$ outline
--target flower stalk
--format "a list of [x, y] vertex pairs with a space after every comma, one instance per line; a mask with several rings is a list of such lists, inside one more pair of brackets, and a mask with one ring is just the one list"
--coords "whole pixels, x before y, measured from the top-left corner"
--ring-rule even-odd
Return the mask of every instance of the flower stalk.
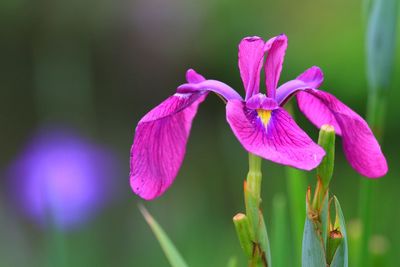
[[335, 131], [333, 126], [325, 124], [326, 125], [321, 126], [320, 134], [319, 135], [318, 144], [325, 150], [326, 154], [320, 165], [317, 168], [317, 177], [321, 180], [323, 191], [323, 193], [328, 189], [331, 178], [332, 178], [334, 166], [335, 144]]
[[249, 170], [246, 181], [244, 185], [245, 204], [246, 208], [246, 213], [249, 219], [251, 226], [251, 230], [252, 236], [254, 241], [258, 242], [258, 227], [260, 219], [259, 218], [259, 210], [261, 199], [260, 194], [261, 196], [261, 183], [262, 179], [261, 166], [261, 158], [249, 153]]
[[318, 144], [325, 150], [326, 154], [320, 165], [317, 168], [317, 183], [315, 191], [312, 205], [314, 210], [321, 211], [323, 201], [326, 196], [329, 189], [329, 184], [333, 174], [334, 165], [335, 137], [335, 131], [333, 126], [326, 124], [321, 126], [318, 140]]
[[237, 234], [242, 248], [248, 258], [248, 267], [264, 267], [271, 266], [269, 243], [266, 225], [260, 208], [261, 200], [261, 184], [262, 180], [261, 163], [261, 158], [253, 154], [249, 153], [249, 170], [246, 181], [244, 183], [244, 195], [246, 214], [238, 213], [233, 219]]

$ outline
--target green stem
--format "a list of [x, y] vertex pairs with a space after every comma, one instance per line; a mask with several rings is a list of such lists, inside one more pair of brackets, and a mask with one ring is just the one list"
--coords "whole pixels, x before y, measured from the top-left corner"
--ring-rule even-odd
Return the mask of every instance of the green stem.
[[325, 150], [326, 154], [319, 166], [317, 168], [317, 176], [321, 181], [323, 187], [321, 192], [323, 197], [328, 189], [330, 181], [332, 177], [334, 168], [335, 146], [335, 131], [334, 127], [328, 124], [326, 124], [321, 126], [319, 134], [318, 143], [321, 147]]
[[261, 183], [262, 179], [261, 166], [261, 158], [250, 153], [249, 154], [249, 171], [247, 177], [245, 191], [246, 214], [249, 219], [250, 224], [252, 227], [251, 233], [255, 242], [258, 242], [258, 235], [259, 223], [260, 219], [259, 218], [259, 210], [261, 199], [260, 195], [261, 193]]
[[249, 154], [249, 172], [247, 178], [247, 185], [249, 189], [253, 192], [256, 197], [260, 198], [261, 190], [262, 173], [261, 172], [261, 158], [257, 156], [250, 153]]
[[[260, 207], [261, 199], [261, 183], [262, 179], [261, 166], [261, 158], [253, 154], [249, 154], [249, 171], [245, 182], [244, 189], [246, 212], [246, 217], [241, 215], [233, 219], [236, 220], [236, 224], [244, 218], [248, 218], [248, 225], [251, 242], [252, 242], [251, 255], [249, 255], [245, 245], [244, 247], [246, 253], [249, 257], [249, 266], [262, 267], [271, 266], [269, 242], [266, 227]], [[235, 225], [243, 248], [243, 243], [246, 245], [246, 242], [243, 242], [244, 238], [247, 233], [242, 229], [238, 229], [240, 225]], [[242, 228], [245, 224], [241, 224]]]

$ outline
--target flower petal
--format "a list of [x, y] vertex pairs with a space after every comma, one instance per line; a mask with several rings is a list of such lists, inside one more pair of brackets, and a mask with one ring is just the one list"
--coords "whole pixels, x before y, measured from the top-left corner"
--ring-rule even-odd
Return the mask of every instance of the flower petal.
[[249, 99], [246, 102], [246, 107], [250, 109], [256, 110], [257, 109], [272, 110], [278, 108], [279, 106], [275, 99], [270, 98], [263, 94], [259, 93], [255, 95], [254, 95]]
[[324, 77], [322, 70], [318, 66], [313, 66], [304, 72], [294, 80], [289, 81], [280, 86], [277, 90], [276, 95], [276, 100], [279, 105], [283, 106], [290, 98], [293, 95], [298, 91], [303, 90], [307, 88], [319, 88], [322, 83], [323, 83]]
[[130, 182], [132, 190], [141, 197], [147, 200], [153, 199], [164, 193], [173, 182], [179, 170], [183, 160], [191, 127], [192, 121], [197, 111], [198, 105], [206, 98], [206, 93], [202, 92], [197, 93], [179, 94], [174, 94], [152, 110], [141, 119], [136, 129], [133, 145], [131, 149], [130, 169]]
[[259, 37], [256, 36], [252, 37], [247, 37], [242, 40], [239, 45], [239, 51], [238, 55], [239, 59], [239, 67], [240, 73], [244, 86], [246, 94], [246, 100], [255, 94], [259, 93], [260, 75], [261, 70], [263, 62], [264, 54], [264, 40]]
[[298, 103], [300, 109], [310, 121], [318, 127], [320, 127], [324, 124], [329, 124], [333, 125], [337, 134], [341, 135], [343, 139], [343, 146], [345, 155], [351, 166], [358, 172], [364, 176], [371, 178], [376, 178], [384, 176], [388, 170], [387, 162], [375, 137], [365, 120], [355, 112], [332, 95], [326, 92], [314, 89], [305, 89], [296, 95]]
[[267, 96], [271, 98], [275, 98], [275, 93], [280, 76], [281, 71], [287, 46], [287, 39], [286, 35], [282, 34], [274, 38], [273, 41], [268, 41], [265, 47], [265, 50], [268, 50], [268, 54], [266, 58], [265, 67], [266, 82], [267, 92]]
[[211, 91], [220, 95], [226, 99], [226, 100], [230, 100], [235, 99], [241, 100], [242, 98], [235, 90], [228, 85], [222, 82], [215, 80], [207, 80], [197, 83], [188, 83], [180, 85], [177, 90], [178, 93], [187, 93], [200, 92]]
[[307, 84], [307, 86], [311, 87], [312, 88], [319, 88], [322, 84], [324, 80], [324, 75], [322, 71], [319, 67], [315, 66], [312, 66], [312, 67], [308, 69], [297, 77], [298, 78], [295, 79], [300, 80]]
[[[313, 124], [319, 128], [325, 124], [329, 124], [333, 126], [337, 135], [341, 136], [342, 134], [341, 127], [338, 123], [334, 114], [330, 108], [327, 105], [326, 101], [318, 97], [316, 97], [311, 94], [314, 90], [306, 87], [301, 89], [303, 91], [297, 91], [296, 95], [298, 103], [299, 108], [304, 114]], [[332, 107], [334, 107], [336, 103], [332, 103]], [[326, 93], [322, 91], [315, 90], [316, 91]], [[335, 98], [338, 102], [340, 101]]]
[[199, 83], [206, 80], [202, 75], [198, 74], [195, 70], [191, 69], [188, 69], [186, 73], [186, 79], [188, 83]]
[[242, 101], [233, 100], [227, 103], [227, 120], [236, 137], [246, 150], [252, 153], [274, 162], [295, 167], [301, 169], [310, 170], [317, 167], [325, 154], [324, 150], [312, 141], [308, 135], [301, 129], [298, 126], [291, 117], [284, 109], [280, 108], [271, 111], [271, 117], [266, 126], [255, 110], [247, 109]]
[[[130, 180], [131, 186], [134, 192], [143, 198], [148, 200], [153, 199], [159, 196], [171, 185], [179, 170], [184, 157], [188, 137], [193, 119], [197, 111], [198, 105], [206, 98], [207, 92], [192, 92], [190, 93], [177, 93], [170, 97], [146, 114], [139, 122], [135, 132], [134, 142], [131, 149], [130, 169]], [[204, 77], [190, 68], [186, 73], [186, 78], [189, 83], [199, 83], [205, 81]]]

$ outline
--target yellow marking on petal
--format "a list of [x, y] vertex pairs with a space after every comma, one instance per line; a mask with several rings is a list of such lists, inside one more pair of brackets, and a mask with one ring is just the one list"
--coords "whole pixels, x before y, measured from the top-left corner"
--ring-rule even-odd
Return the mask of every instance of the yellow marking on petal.
[[258, 115], [265, 127], [266, 127], [271, 117], [271, 111], [269, 110], [257, 109], [257, 111]]

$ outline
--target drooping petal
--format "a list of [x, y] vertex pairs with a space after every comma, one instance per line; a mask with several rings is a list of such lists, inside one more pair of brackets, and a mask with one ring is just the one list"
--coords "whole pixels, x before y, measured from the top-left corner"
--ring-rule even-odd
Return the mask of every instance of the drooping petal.
[[[130, 169], [130, 183], [133, 191], [143, 198], [148, 200], [153, 199], [159, 196], [171, 185], [179, 170], [183, 160], [191, 127], [192, 121], [197, 111], [198, 106], [205, 98], [208, 92], [203, 92], [181, 93], [177, 93], [170, 97], [146, 114], [139, 122], [135, 132], [134, 141], [131, 150]], [[206, 79], [202, 76], [191, 69], [186, 72], [187, 81], [191, 83], [199, 83]]]
[[324, 76], [322, 71], [318, 66], [313, 66], [304, 72], [295, 79], [287, 82], [282, 85], [277, 89], [276, 94], [276, 100], [279, 105], [283, 106], [290, 98], [293, 95], [298, 91], [303, 90], [307, 88], [319, 88], [323, 82]]
[[197, 111], [198, 106], [205, 98], [206, 94], [201, 92], [183, 95], [185, 94], [175, 94], [167, 99], [143, 117], [136, 128], [133, 146], [132, 145], [130, 164], [131, 168], [130, 175], [130, 182], [132, 190], [141, 197], [147, 200], [153, 199], [164, 193], [173, 182], [179, 170], [183, 160], [191, 127], [192, 121]]
[[246, 94], [246, 100], [255, 94], [259, 93], [260, 75], [261, 70], [263, 62], [264, 54], [264, 40], [259, 37], [256, 36], [252, 37], [247, 37], [242, 40], [239, 45], [239, 50], [238, 54], [239, 60], [239, 67], [240, 73], [244, 86]]
[[275, 98], [275, 93], [280, 76], [281, 71], [287, 46], [287, 39], [286, 35], [282, 34], [272, 39], [274, 40], [266, 42], [265, 50], [269, 50], [266, 58], [265, 67], [266, 82], [267, 92], [267, 96], [271, 98]]
[[306, 71], [295, 79], [284, 84], [278, 88], [276, 99], [280, 106], [285, 104], [291, 96], [296, 95], [300, 109], [312, 123], [319, 128], [324, 124], [329, 124], [333, 126], [337, 134], [343, 136], [343, 144], [346, 157], [353, 168], [361, 174], [367, 177], [373, 178], [380, 177], [386, 174], [387, 170], [387, 163], [378, 143], [371, 130], [365, 120], [331, 94], [316, 89], [323, 83], [323, 73], [318, 67], [314, 66]]
[[312, 123], [320, 128], [323, 124], [329, 124], [333, 125], [337, 134], [341, 135], [343, 139], [343, 146], [345, 155], [351, 166], [358, 172], [364, 176], [371, 178], [376, 178], [384, 176], [387, 172], [388, 168], [386, 160], [381, 150], [380, 146], [371, 130], [365, 120], [355, 112], [332, 95], [326, 92], [314, 89], [306, 89], [296, 94], [299, 108]]
[[270, 117], [267, 122], [264, 118], [259, 117], [257, 111], [246, 108], [245, 103], [241, 101], [234, 100], [227, 103], [227, 120], [236, 137], [246, 150], [252, 153], [274, 162], [295, 167], [301, 169], [310, 170], [316, 167], [320, 162], [325, 154], [324, 150], [312, 141], [308, 135], [302, 130], [298, 126], [291, 117], [284, 109], [280, 108], [271, 111]]
[[241, 100], [242, 98], [235, 90], [228, 85], [222, 82], [215, 80], [207, 80], [197, 83], [188, 83], [180, 85], [177, 90], [178, 93], [185, 93], [202, 92], [211, 91], [220, 95], [226, 99], [228, 101], [234, 99], [236, 99]]
[[[302, 90], [298, 90], [296, 95], [298, 103], [299, 108], [304, 114], [313, 124], [319, 128], [324, 124], [328, 124], [332, 125], [335, 129], [336, 134], [340, 136], [342, 135], [341, 127], [338, 122], [332, 110], [328, 107], [326, 102], [322, 98], [316, 97], [309, 93], [314, 91], [312, 89], [306, 87], [304, 88], [299, 88]], [[332, 107], [334, 108], [336, 104], [332, 102]], [[319, 92], [323, 92], [324, 91], [314, 90]]]

